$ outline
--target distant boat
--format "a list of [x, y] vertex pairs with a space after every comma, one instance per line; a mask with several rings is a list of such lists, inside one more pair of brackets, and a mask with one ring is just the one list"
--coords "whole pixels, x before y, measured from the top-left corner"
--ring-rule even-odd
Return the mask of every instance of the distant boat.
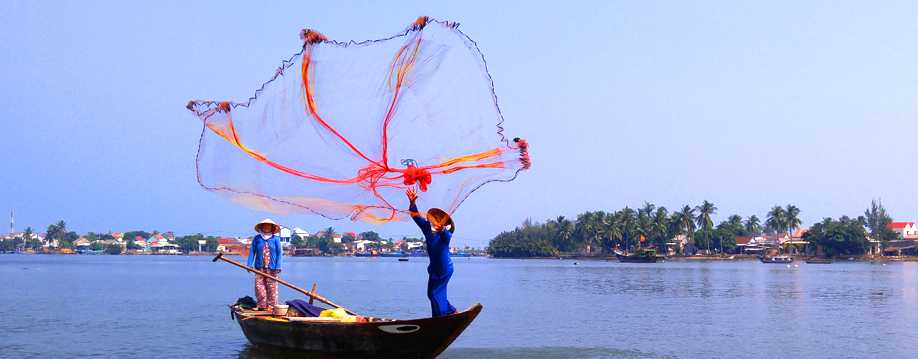
[[779, 263], [777, 264], [789, 263], [793, 262], [794, 259], [792, 257], [784, 255], [780, 255], [776, 256], [764, 256], [760, 258], [761, 262], [764, 263]]
[[833, 263], [833, 259], [831, 258], [818, 258], [814, 257], [812, 258], [806, 259], [805, 263], [810, 264], [829, 264]]
[[616, 256], [620, 262], [633, 263], [654, 263], [660, 260], [665, 259], [665, 257], [656, 254], [656, 250], [652, 248], [640, 248], [635, 253], [625, 254], [619, 251], [615, 251]]
[[404, 252], [398, 251], [399, 252], [395, 252], [383, 253], [379, 255], [382, 257], [407, 257], [410, 255], [409, 254]]
[[410, 259], [408, 258], [398, 258], [397, 260], [401, 262], [406, 262]]

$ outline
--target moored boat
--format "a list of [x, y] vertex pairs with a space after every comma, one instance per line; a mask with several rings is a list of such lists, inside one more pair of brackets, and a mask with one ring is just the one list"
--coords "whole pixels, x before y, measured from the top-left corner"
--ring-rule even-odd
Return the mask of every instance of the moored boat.
[[778, 255], [776, 256], [766, 256], [760, 257], [760, 261], [763, 263], [773, 263], [778, 264], [785, 263], [789, 263], [793, 262], [794, 259], [792, 257], [784, 255]]
[[231, 315], [238, 323], [247, 339], [254, 345], [294, 350], [323, 357], [342, 358], [434, 358], [445, 350], [479, 314], [482, 308], [481, 304], [476, 304], [466, 310], [442, 317], [401, 320], [370, 318], [368, 322], [343, 322], [327, 318], [274, 316], [267, 312], [247, 310], [239, 305], [230, 305]]
[[804, 261], [808, 264], [829, 264], [833, 263], [833, 259], [831, 258], [820, 258], [814, 257], [812, 258], [807, 259]]
[[656, 250], [652, 248], [641, 248], [636, 251], [629, 254], [625, 254], [619, 251], [615, 251], [615, 255], [620, 262], [635, 263], [654, 263], [659, 260], [663, 260], [665, 257], [656, 254]]

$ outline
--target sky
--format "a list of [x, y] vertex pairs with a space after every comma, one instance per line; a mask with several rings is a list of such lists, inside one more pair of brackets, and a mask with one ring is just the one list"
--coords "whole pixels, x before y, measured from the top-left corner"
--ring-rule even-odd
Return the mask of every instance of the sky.
[[[715, 1], [693, 2], [624, 1], [570, 2], [495, 1], [429, 2], [234, 2], [230, 1], [80, 2], [7, 0], [0, 3], [0, 179], [0, 210], [15, 210], [17, 231], [29, 226], [40, 231], [62, 218], [76, 232], [149, 230], [248, 236], [253, 224], [268, 214], [239, 207], [200, 187], [195, 179], [194, 157], [202, 123], [183, 107], [190, 98], [245, 98], [288, 56], [300, 49], [299, 29], [310, 27], [338, 40], [382, 38], [401, 31], [420, 14], [453, 21], [480, 46], [493, 76], [508, 135], [526, 138], [531, 144], [532, 169], [510, 184], [491, 184], [474, 194], [454, 215], [461, 231], [454, 238], [454, 245], [485, 246], [489, 239], [529, 218], [536, 221], [588, 211], [639, 207], [646, 201], [672, 209], [709, 199], [718, 207], [715, 221], [733, 214], [764, 216], [773, 205], [797, 204], [806, 225], [828, 217], [861, 215], [872, 199], [880, 199], [896, 220], [918, 220], [918, 2], [799, 1]], [[276, 218], [281, 223], [313, 231], [330, 226], [339, 231], [374, 230], [388, 237], [420, 236], [411, 222], [380, 226], [301, 215]]]

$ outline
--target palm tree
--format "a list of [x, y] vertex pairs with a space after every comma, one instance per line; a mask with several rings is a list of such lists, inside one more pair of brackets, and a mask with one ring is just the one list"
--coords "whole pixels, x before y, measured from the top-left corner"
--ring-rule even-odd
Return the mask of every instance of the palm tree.
[[324, 231], [323, 238], [326, 239], [331, 240], [333, 239], [335, 234], [336, 234], [335, 230], [333, 227], [329, 227]]
[[676, 232], [686, 235], [689, 243], [693, 243], [695, 230], [694, 213], [694, 209], [686, 204], [681, 210], [674, 213], [673, 218], [673, 222], [678, 230]]
[[555, 221], [557, 226], [557, 234], [558, 240], [562, 246], [565, 250], [569, 250], [573, 247], [571, 242], [574, 232], [574, 227], [572, 222], [563, 216], [558, 216]]
[[628, 250], [633, 241], [636, 230], [636, 214], [634, 210], [627, 206], [619, 213], [619, 221], [623, 236], [623, 249]]
[[669, 232], [669, 213], [665, 207], [662, 206], [657, 208], [652, 217], [651, 234], [652, 239], [660, 251], [665, 253], [666, 249], [665, 247]]
[[702, 204], [696, 207], [698, 213], [695, 219], [704, 236], [704, 242], [707, 250], [710, 250], [710, 233], [713, 226], [713, 222], [710, 216], [715, 213], [717, 209], [714, 204], [705, 200]]
[[775, 206], [767, 213], [767, 218], [765, 224], [767, 229], [775, 232], [782, 231], [786, 230], [787, 226], [787, 219], [786, 212], [784, 208], [780, 206]]
[[790, 234], [799, 227], [802, 223], [799, 217], [800, 212], [799, 208], [793, 205], [788, 204], [786, 208], [785, 215], [785, 225], [788, 229], [788, 233]]
[[[638, 210], [636, 233], [646, 240], [650, 239], [652, 237], [653, 225], [653, 218], [652, 218], [655, 207], [652, 203], [645, 202], [644, 206]], [[643, 246], [643, 242], [637, 241], [638, 246]]]
[[576, 227], [575, 231], [585, 250], [586, 254], [591, 254], [597, 237], [598, 226], [599, 224], [594, 213], [589, 211], [578, 215], [576, 222]]
[[624, 230], [623, 226], [621, 222], [621, 216], [620, 212], [609, 213], [606, 219], [607, 219], [607, 234], [610, 242], [609, 247], [612, 251], [618, 245], [622, 243], [624, 236]]
[[749, 235], [754, 237], [760, 234], [761, 229], [761, 225], [760, 220], [756, 215], [751, 215], [745, 223], [745, 228]]

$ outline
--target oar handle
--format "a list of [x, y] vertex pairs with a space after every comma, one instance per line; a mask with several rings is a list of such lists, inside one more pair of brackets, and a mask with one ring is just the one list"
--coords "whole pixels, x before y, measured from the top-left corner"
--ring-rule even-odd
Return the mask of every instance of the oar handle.
[[218, 253], [218, 255], [214, 257], [212, 261], [214, 262], [221, 260], [246, 270], [266, 277], [304, 294], [314, 299], [337, 308], [344, 309], [348, 314], [357, 315], [357, 314], [348, 309], [343, 307], [312, 291], [307, 291], [282, 279], [276, 277], [258, 269], [249, 267], [231, 259], [223, 257], [223, 253]]

